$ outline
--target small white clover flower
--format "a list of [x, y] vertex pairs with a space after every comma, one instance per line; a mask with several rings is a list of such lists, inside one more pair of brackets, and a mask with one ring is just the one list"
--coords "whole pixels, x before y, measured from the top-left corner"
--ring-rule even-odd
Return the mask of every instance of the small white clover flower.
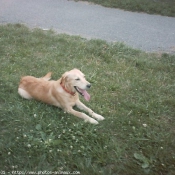
[[29, 144], [26, 146], [29, 148], [31, 148], [31, 145]]
[[143, 124], [144, 127], [147, 127], [147, 124]]
[[8, 152], [8, 155], [11, 155], [11, 152]]
[[70, 146], [71, 149], [73, 149], [73, 146]]
[[23, 137], [26, 138], [28, 136], [24, 134]]
[[37, 115], [35, 113], [34, 115], [35, 119]]
[[107, 146], [104, 146], [104, 149], [107, 149]]
[[84, 150], [86, 148], [84, 146], [80, 146], [80, 148]]

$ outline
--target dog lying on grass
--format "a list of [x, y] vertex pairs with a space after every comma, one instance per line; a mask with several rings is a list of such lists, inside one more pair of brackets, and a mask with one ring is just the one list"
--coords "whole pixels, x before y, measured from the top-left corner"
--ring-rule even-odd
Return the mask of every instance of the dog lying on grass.
[[[85, 120], [85, 121], [89, 122], [93, 124], [98, 124], [98, 122], [94, 119], [100, 120], [104, 120], [104, 117], [94, 112], [89, 108], [84, 105], [79, 99], [79, 94], [81, 95], [88, 101], [90, 100], [90, 96], [86, 90], [88, 90], [91, 86], [91, 84], [86, 80], [84, 75], [81, 71], [77, 69], [72, 70], [64, 73], [60, 79], [56, 81], [49, 81], [51, 78], [51, 72], [47, 73], [44, 77], [40, 78], [36, 78], [32, 76], [26, 76], [21, 78], [20, 83], [18, 88], [18, 92], [23, 98], [28, 99], [35, 99], [51, 105], [53, 105], [62, 108], [64, 111], [74, 115]], [[73, 106], [77, 106], [80, 109], [85, 111], [89, 113], [93, 118], [90, 117], [84, 113], [80, 112], [77, 111], [73, 109]]]

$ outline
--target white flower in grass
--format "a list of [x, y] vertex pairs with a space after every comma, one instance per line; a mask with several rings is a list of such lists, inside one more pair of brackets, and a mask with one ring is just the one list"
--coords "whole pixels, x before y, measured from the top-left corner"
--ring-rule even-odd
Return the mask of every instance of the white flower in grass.
[[31, 145], [29, 144], [26, 146], [29, 148], [31, 148]]
[[8, 152], [8, 155], [11, 155], [11, 152]]
[[65, 131], [67, 130], [63, 130], [63, 133], [67, 132]]
[[70, 146], [71, 149], [73, 149], [73, 146]]
[[86, 148], [84, 146], [80, 146], [80, 148], [84, 150]]
[[36, 116], [38, 115], [34, 114], [34, 118], [36, 118]]
[[147, 127], [147, 124], [143, 124], [144, 127]]
[[28, 136], [24, 134], [23, 137], [26, 138]]
[[104, 149], [107, 149], [107, 146], [104, 146]]

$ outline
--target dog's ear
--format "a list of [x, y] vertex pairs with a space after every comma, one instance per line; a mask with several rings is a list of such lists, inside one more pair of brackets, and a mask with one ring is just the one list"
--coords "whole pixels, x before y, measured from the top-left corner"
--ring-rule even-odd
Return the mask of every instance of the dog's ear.
[[61, 84], [65, 84], [66, 80], [67, 82], [68, 76], [68, 72], [66, 72], [62, 75], [61, 80]]

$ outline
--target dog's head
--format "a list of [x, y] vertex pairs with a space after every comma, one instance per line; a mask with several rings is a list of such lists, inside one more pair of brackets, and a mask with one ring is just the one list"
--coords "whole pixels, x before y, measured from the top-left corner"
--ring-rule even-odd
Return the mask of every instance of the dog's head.
[[91, 84], [85, 79], [85, 75], [79, 70], [77, 69], [73, 69], [73, 70], [66, 72], [62, 75], [61, 82], [65, 88], [69, 91], [75, 93], [73, 92], [77, 92], [81, 95], [88, 101], [90, 100], [90, 96], [87, 92], [86, 90], [88, 90], [91, 86]]

